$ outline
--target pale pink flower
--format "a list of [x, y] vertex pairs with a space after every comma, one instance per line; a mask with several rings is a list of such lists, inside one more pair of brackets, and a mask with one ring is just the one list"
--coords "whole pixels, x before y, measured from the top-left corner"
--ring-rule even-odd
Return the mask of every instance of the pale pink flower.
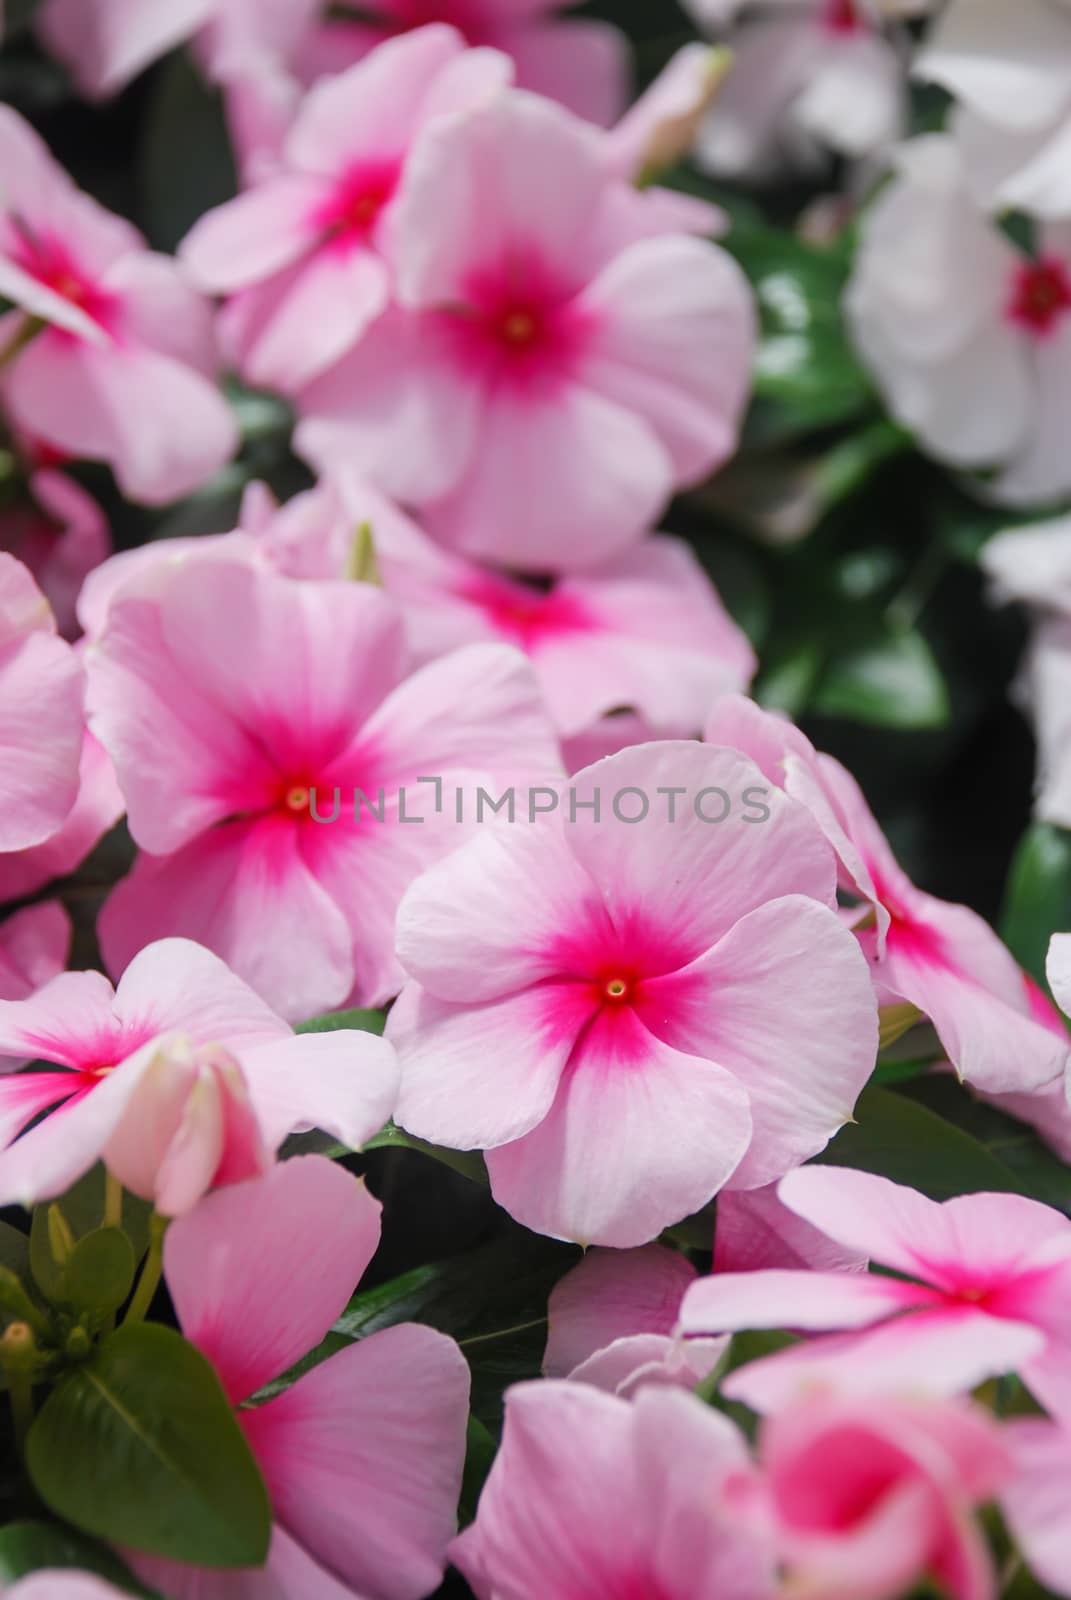
[[711, 1373], [728, 1347], [728, 1338], [682, 1341], [675, 1336], [679, 1308], [686, 1288], [697, 1278], [696, 1270], [679, 1252], [654, 1244], [630, 1250], [594, 1249], [554, 1287], [548, 1303], [548, 1337], [542, 1368], [547, 1377], [567, 1377], [628, 1399], [649, 1383], [674, 1384], [691, 1390]]
[[509, 80], [509, 60], [491, 51], [469, 52], [453, 29], [429, 26], [390, 42], [347, 72], [317, 85], [303, 101], [286, 141], [278, 169], [264, 181], [200, 219], [182, 246], [180, 256], [200, 289], [231, 296], [218, 325], [225, 349], [251, 383], [294, 393], [345, 355], [389, 304], [391, 293], [391, 235], [402, 177], [410, 147], [430, 120], [490, 96]]
[[221, 1572], [144, 1556], [128, 1557], [142, 1578], [176, 1600], [415, 1600], [434, 1591], [441, 1580], [461, 1486], [469, 1392], [468, 1367], [456, 1343], [434, 1330], [409, 1323], [386, 1328], [329, 1357], [271, 1400], [250, 1405], [251, 1397], [316, 1347], [340, 1316], [380, 1242], [380, 1207], [361, 1182], [325, 1158], [313, 1156], [283, 1162], [262, 1178], [217, 1191], [169, 1228], [164, 1245], [164, 1275], [181, 1328], [214, 1366], [264, 1477], [275, 1516], [270, 1553], [264, 1568]]
[[[697, 1271], [680, 1253], [656, 1244], [622, 1250], [593, 1249], [555, 1285], [548, 1304], [549, 1330], [543, 1365], [545, 1376], [573, 1378], [630, 1398], [641, 1384], [663, 1381], [691, 1388], [711, 1373], [726, 1349], [726, 1338], [682, 1340], [677, 1323], [684, 1292], [697, 1280]], [[819, 1271], [865, 1270], [866, 1258], [847, 1250], [782, 1204], [774, 1186], [752, 1190], [724, 1190], [718, 1197], [715, 1229], [714, 1270], [731, 1272], [804, 1267]]]
[[802, 1268], [818, 1271], [841, 1271], [854, 1272], [866, 1270], [866, 1255], [845, 1247], [793, 1211], [780, 1200], [776, 1183], [763, 1188], [725, 1191], [718, 1198], [715, 1224], [713, 1266], [715, 1272], [748, 1272], [771, 1268]]
[[387, 1022], [404, 1067], [397, 1119], [414, 1134], [458, 1149], [484, 1148], [494, 1197], [520, 1221], [539, 1232], [618, 1247], [641, 1244], [702, 1206], [727, 1183], [744, 1189], [764, 1185], [823, 1148], [850, 1113], [875, 1059], [876, 1009], [865, 960], [833, 909], [834, 854], [804, 808], [766, 785], [754, 764], [730, 751], [668, 741], [627, 750], [577, 775], [554, 815], [489, 829], [413, 883], [398, 912], [397, 951], [411, 978]]
[[21, 1000], [63, 971], [66, 966], [71, 937], [71, 926], [66, 911], [57, 900], [23, 908], [0, 922], [0, 1000]]
[[757, 1444], [758, 1462], [769, 1499], [776, 1544], [786, 1567], [786, 1592], [832, 1600], [899, 1600], [928, 1579], [952, 1600], [995, 1600], [1000, 1590], [990, 1548], [974, 1512], [1008, 1481], [1012, 1462], [1004, 1435], [987, 1411], [957, 1401], [869, 1396], [858, 1398], [821, 1394], [806, 1399], [763, 1421]]
[[86, 732], [81, 741], [81, 753], [76, 769], [77, 790], [74, 803], [58, 829], [43, 842], [23, 849], [0, 853], [0, 902], [34, 894], [45, 885], [74, 871], [123, 815], [124, 805], [110, 760], [96, 739]]
[[[616, 709], [627, 707], [641, 714], [650, 737], [692, 735], [701, 727], [709, 704], [721, 693], [745, 688], [757, 665], [747, 637], [731, 619], [690, 547], [679, 540], [660, 534], [597, 566], [534, 586], [458, 556], [433, 544], [419, 527], [364, 485], [348, 480], [341, 490], [346, 516], [337, 523], [352, 546], [354, 524], [369, 524], [387, 591], [402, 606], [416, 660], [429, 660], [465, 643], [498, 641], [522, 650], [531, 660], [555, 727], [568, 739]], [[275, 530], [268, 542], [279, 552], [281, 534]], [[276, 527], [278, 531], [289, 508], [284, 507]]]
[[77, 190], [31, 127], [10, 108], [0, 106], [0, 161], [4, 186], [0, 202], [0, 295], [20, 309], [0, 319], [0, 338], [6, 344], [31, 317], [47, 324], [5, 368], [1, 397], [17, 427], [67, 454], [107, 461], [129, 498], [155, 503], [170, 501], [197, 487], [228, 460], [238, 443], [234, 417], [212, 380], [216, 369], [210, 309], [171, 259], [149, 251], [137, 230]]
[[1012, 1451], [1014, 1471], [1000, 1498], [1001, 1509], [1012, 1537], [1028, 1569], [1056, 1596], [1071, 1596], [1071, 1433], [1065, 1425], [1055, 1425], [1040, 1418], [1015, 1418], [1005, 1426], [1004, 1435]]
[[853, 777], [833, 758], [816, 752], [804, 735], [785, 719], [737, 697], [725, 696], [713, 706], [705, 734], [710, 743], [735, 747], [757, 762], [766, 777], [808, 807], [839, 855], [843, 887], [862, 902], [854, 920], [865, 919], [858, 931], [883, 1002], [907, 1001], [929, 1017], [958, 1076], [980, 1089], [997, 1092], [1031, 1091], [1062, 1077], [1071, 1050], [1068, 1039], [1035, 1017], [1019, 966], [987, 922], [967, 907], [949, 903], [918, 889], [901, 869]]
[[714, 1274], [687, 1291], [680, 1318], [684, 1334], [708, 1337], [743, 1329], [840, 1330], [738, 1368], [724, 1383], [724, 1392], [761, 1411], [776, 1410], [806, 1388], [837, 1388], [856, 1394], [925, 1390], [939, 1395], [966, 1392], [989, 1377], [1016, 1370], [1043, 1404], [1059, 1409], [1071, 1403], [1071, 1336], [1066, 1309], [1071, 1302], [1071, 1224], [1059, 1211], [1015, 1194], [967, 1194], [938, 1205], [916, 1191], [870, 1173], [812, 1165], [782, 1179], [779, 1192], [786, 1205], [847, 1248], [865, 1253], [898, 1276], [782, 1270]]
[[735, 263], [715, 245], [665, 229], [659, 196], [641, 195], [608, 170], [603, 135], [534, 96], [508, 90], [487, 105], [427, 128], [409, 164], [397, 205], [394, 234], [398, 303], [373, 325], [357, 348], [299, 396], [298, 448], [320, 467], [351, 467], [408, 506], [419, 506], [431, 535], [464, 554], [531, 571], [563, 571], [598, 564], [634, 542], [655, 522], [675, 487], [703, 479], [733, 451], [746, 392], [755, 325], [750, 290]]
[[1071, 491], [1071, 473], [1064, 426], [1071, 394], [1071, 226], [1042, 229], [1036, 256], [1026, 257], [979, 207], [970, 193], [961, 150], [949, 135], [933, 134], [914, 139], [897, 150], [894, 176], [866, 217], [845, 307], [854, 337], [896, 420], [916, 433], [922, 446], [938, 459], [956, 467], [1001, 469], [986, 491], [1008, 504], [1029, 504], [1061, 497]]
[[857, 160], [887, 148], [900, 134], [907, 120], [906, 50], [891, 32], [877, 0], [745, 0], [730, 7], [719, 0], [684, 0], [700, 24], [718, 31], [733, 55], [733, 66], [697, 136], [695, 155], [703, 169], [721, 176], [763, 178], [779, 173], [787, 166], [820, 166], [831, 153]]
[[619, 115], [627, 99], [628, 45], [620, 30], [595, 21], [559, 18], [573, 0], [380, 0], [359, 8], [369, 20], [318, 20], [329, 10], [323, 0], [287, 0], [268, 6], [261, 0], [169, 0], [165, 6], [146, 6], [142, 0], [42, 0], [36, 23], [44, 44], [66, 64], [83, 92], [96, 98], [114, 93], [156, 58], [192, 38], [209, 73], [227, 84], [290, 103], [290, 88], [339, 71], [361, 59], [391, 37], [434, 22], [450, 24], [473, 46], [490, 46], [513, 57], [522, 86], [561, 101], [578, 114], [607, 125]]
[[1071, 12], [1065, 0], [1019, 0], [1011, 9], [994, 0], [948, 0], [914, 65], [915, 76], [943, 85], [961, 104], [953, 126], [965, 155], [969, 178], [980, 199], [995, 211], [1020, 210], [1049, 219], [1071, 218]]
[[82, 669], [72, 649], [56, 636], [55, 618], [27, 568], [6, 552], [0, 552], [0, 875], [5, 854], [39, 846], [58, 833], [70, 813], [78, 795], [80, 755], [84, 733]]
[[577, 1600], [699, 1600], [772, 1600], [778, 1591], [772, 1551], [751, 1519], [740, 1515], [740, 1501], [751, 1502], [754, 1477], [743, 1438], [729, 1420], [685, 1393], [669, 1388], [645, 1388], [631, 1404], [582, 1384], [545, 1381], [518, 1385], [508, 1392], [502, 1444], [482, 1495], [476, 1520], [453, 1544], [450, 1555], [482, 1600], [547, 1600], [550, 1595]]
[[[1068, 1098], [1068, 1084], [1066, 1075], [1036, 1090], [984, 1096], [996, 1107], [1033, 1127], [1043, 1141], [1058, 1154], [1065, 1163], [1071, 1164], [1071, 1105]], [[1066, 1011], [1071, 1013], [1071, 936], [1059, 934], [1051, 938], [1048, 956], [1048, 979]], [[1042, 988], [1025, 973], [1023, 979], [1032, 1015], [1038, 1023], [1048, 1028], [1059, 1038], [1066, 1041], [1068, 1036], [1067, 1021]]]
[[[396, 1067], [390, 1047], [371, 1034], [349, 1030], [299, 1036], [216, 957], [188, 940], [165, 940], [140, 952], [116, 989], [98, 972], [63, 973], [22, 1001], [0, 1002], [0, 1051], [10, 1065], [27, 1058], [47, 1064], [43, 1069], [0, 1076], [0, 1203], [30, 1204], [61, 1194], [101, 1158], [124, 1183], [170, 1212], [185, 1210], [213, 1183], [231, 1182], [262, 1169], [289, 1132], [317, 1125], [356, 1149], [389, 1119], [396, 1093]], [[51, 1109], [51, 1116], [18, 1137], [41, 1112]]]
[[499, 646], [471, 646], [406, 677], [407, 657], [402, 616], [382, 591], [363, 583], [297, 583], [246, 565], [195, 562], [145, 574], [147, 593], [128, 589], [111, 607], [106, 631], [89, 656], [92, 723], [116, 765], [133, 836], [143, 852], [101, 913], [100, 932], [106, 961], [117, 972], [151, 939], [177, 933], [204, 942], [289, 1018], [304, 1018], [346, 1003], [381, 1004], [398, 991], [403, 975], [390, 947], [395, 914], [402, 892], [424, 867], [461, 841], [454, 790], [467, 787], [471, 814], [477, 785], [561, 772], [557, 744], [530, 667], [519, 653]]
[[216, 76], [226, 76], [233, 71], [269, 67], [294, 52], [321, 11], [321, 0], [280, 0], [269, 5], [260, 0], [167, 0], [167, 5], [144, 5], [141, 0], [42, 0], [35, 23], [43, 44], [67, 66], [82, 93], [98, 99], [115, 93], [153, 61], [179, 45], [195, 38], [206, 63]]
[[559, 12], [570, 9], [576, 0], [374, 0], [362, 8], [372, 20], [362, 23], [342, 20], [327, 24], [311, 37], [299, 59], [306, 77], [316, 70], [330, 70], [338, 57], [359, 58], [393, 35], [430, 22], [444, 22], [456, 28], [471, 46], [489, 46], [513, 58], [520, 86], [559, 102], [576, 114], [603, 125], [610, 125], [621, 113], [627, 101], [630, 66], [627, 40], [619, 29], [594, 20], [559, 17]]
[[77, 636], [76, 600], [87, 575], [110, 555], [110, 540], [106, 521], [100, 506], [69, 476], [50, 467], [32, 472], [25, 497], [0, 514], [0, 549], [9, 551], [28, 567], [52, 608], [60, 632], [69, 639]]

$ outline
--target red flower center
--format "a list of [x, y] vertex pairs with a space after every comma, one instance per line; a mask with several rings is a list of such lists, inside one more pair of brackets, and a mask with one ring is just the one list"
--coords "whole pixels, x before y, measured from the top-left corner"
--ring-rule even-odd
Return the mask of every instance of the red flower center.
[[1023, 265], [1017, 272], [1008, 314], [1012, 320], [1038, 336], [1049, 335], [1071, 308], [1071, 273], [1063, 259], [1047, 257]]
[[334, 195], [313, 221], [328, 242], [350, 243], [366, 237], [395, 193], [401, 166], [394, 160], [362, 164], [350, 171], [341, 181]]
[[823, 23], [826, 29], [837, 34], [849, 34], [860, 30], [863, 26], [863, 21], [858, 8], [857, 0], [826, 0]]

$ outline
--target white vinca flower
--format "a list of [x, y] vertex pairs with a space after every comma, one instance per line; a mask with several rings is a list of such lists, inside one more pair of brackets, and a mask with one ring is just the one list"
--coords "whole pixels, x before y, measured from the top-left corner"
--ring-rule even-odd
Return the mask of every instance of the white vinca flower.
[[855, 341], [896, 419], [916, 433], [923, 447], [943, 463], [966, 469], [1000, 469], [988, 490], [1001, 502], [1018, 505], [1043, 504], [1071, 494], [1071, 457], [1067, 432], [1071, 403], [1071, 225], [1041, 229], [1035, 256], [1021, 252], [977, 203], [968, 185], [961, 149], [950, 135], [927, 135], [904, 144], [895, 154], [895, 175], [865, 219], [855, 269], [846, 294], [846, 312]]
[[887, 0], [683, 0], [699, 25], [727, 44], [734, 57], [733, 67], [700, 131], [696, 147], [698, 165], [715, 175], [760, 178], [788, 168], [821, 165], [831, 153], [856, 160], [885, 149], [902, 133], [906, 119], [906, 37], [890, 27]]
[[1049, 220], [1071, 219], [1071, 0], [952, 0], [940, 15], [914, 69], [917, 77], [945, 86], [959, 102], [954, 127], [963, 149], [969, 178], [981, 202], [997, 209], [1018, 209]]

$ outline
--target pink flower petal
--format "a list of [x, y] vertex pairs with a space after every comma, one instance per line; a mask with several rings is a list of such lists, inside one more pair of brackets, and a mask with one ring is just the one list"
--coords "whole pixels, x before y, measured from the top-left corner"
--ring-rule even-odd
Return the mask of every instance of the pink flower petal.
[[695, 1268], [679, 1253], [655, 1244], [629, 1251], [593, 1250], [554, 1287], [548, 1305], [548, 1338], [542, 1368], [548, 1377], [568, 1376], [580, 1364], [615, 1341], [631, 1335], [670, 1335], [676, 1325], [684, 1292], [697, 1276]]
[[283, 1395], [240, 1416], [265, 1477], [278, 1522], [327, 1570], [357, 1589], [387, 1600], [417, 1600], [437, 1586], [443, 1573], [461, 1485], [469, 1391], [469, 1370], [456, 1344], [436, 1331], [410, 1324], [385, 1329], [340, 1352], [303, 1377]]
[[305, 1034], [245, 1049], [241, 1058], [258, 1120], [269, 1145], [275, 1149], [289, 1133], [311, 1126], [330, 1133], [352, 1149], [358, 1149], [378, 1132], [394, 1114], [398, 1094], [399, 1068], [393, 1046], [372, 1034], [348, 1029], [324, 1034]]
[[608, 1018], [605, 1013], [588, 1029], [563, 1078], [554, 1104], [544, 1121], [522, 1139], [486, 1153], [494, 1198], [524, 1225], [552, 1236], [623, 1247], [646, 1243], [666, 1227], [701, 1208], [730, 1177], [750, 1141], [751, 1125], [746, 1093], [731, 1075], [713, 1063], [684, 1055], [655, 1039], [630, 1010]]
[[344, 1169], [321, 1157], [311, 1156], [285, 1161], [260, 1178], [215, 1191], [168, 1229], [164, 1250], [165, 1277], [184, 1334], [212, 1361], [232, 1402], [238, 1404], [305, 1355], [326, 1335], [348, 1300], [378, 1245], [380, 1204]]

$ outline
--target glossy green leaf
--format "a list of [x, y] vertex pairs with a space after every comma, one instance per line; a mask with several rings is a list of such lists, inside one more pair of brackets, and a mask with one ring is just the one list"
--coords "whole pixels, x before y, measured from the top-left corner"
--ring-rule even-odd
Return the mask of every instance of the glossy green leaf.
[[1049, 1149], [1030, 1126], [978, 1099], [952, 1075], [942, 1073], [918, 1077], [903, 1088], [902, 1093], [914, 1102], [960, 1128], [1010, 1171], [1021, 1191], [1042, 1202], [1071, 1213], [1071, 1168]]
[[939, 728], [947, 722], [950, 710], [948, 696], [942, 673], [927, 643], [916, 630], [891, 631], [833, 653], [824, 667], [811, 702], [811, 709], [821, 714], [901, 729]]
[[270, 1540], [271, 1510], [264, 1482], [211, 1363], [175, 1331], [158, 1325], [141, 1323], [122, 1327], [99, 1345], [89, 1361], [64, 1376], [38, 1413], [27, 1438], [26, 1463], [35, 1488], [50, 1509], [85, 1532], [139, 1551], [204, 1565], [223, 1567], [261, 1566]]
[[407, 1133], [391, 1122], [363, 1146], [366, 1151], [381, 1149], [407, 1149], [426, 1155], [475, 1182], [486, 1186], [489, 1182], [483, 1157], [479, 1152], [459, 1151], [431, 1144]]
[[999, 1158], [964, 1130], [901, 1092], [873, 1085], [865, 1090], [857, 1103], [854, 1122], [844, 1127], [817, 1160], [823, 1164], [846, 1166], [877, 1174], [915, 1188], [939, 1201], [958, 1194], [984, 1191], [1021, 1192], [1021, 1186], [1012, 1172]]
[[1040, 982], [1044, 982], [1046, 957], [1051, 934], [1071, 929], [1071, 833], [1048, 823], [1035, 822], [1023, 834], [1012, 863], [1007, 884], [1001, 929], [1003, 937], [1018, 960]]
[[872, 387], [851, 346], [840, 311], [847, 267], [843, 252], [810, 247], [789, 232], [749, 219], [738, 219], [725, 242], [753, 284], [760, 314], [761, 336], [755, 371], [755, 392], [763, 406], [749, 427], [750, 438], [767, 442], [847, 421], [873, 406]]
[[352, 1029], [382, 1035], [386, 1020], [386, 1013], [382, 1010], [357, 1008], [326, 1014], [297, 1025], [295, 1029], [297, 1033], [318, 1033]]
[[151, 1600], [155, 1600], [155, 1592], [140, 1584], [112, 1551], [73, 1529], [56, 1523], [40, 1521], [20, 1521], [0, 1527], [0, 1589], [35, 1571], [72, 1569], [96, 1574], [122, 1591]]
[[501, 1419], [501, 1395], [510, 1384], [539, 1376], [547, 1329], [547, 1300], [556, 1282], [581, 1258], [579, 1248], [536, 1236], [512, 1223], [503, 1222], [501, 1235], [478, 1249], [412, 1270], [387, 1283], [356, 1294], [326, 1340], [288, 1374], [262, 1391], [261, 1399], [288, 1387], [300, 1374], [354, 1341], [401, 1322], [419, 1321], [457, 1339], [472, 1368], [472, 1412], [483, 1425], [496, 1432]]
[[[70, 1240], [67, 1248], [59, 1252], [67, 1263], [76, 1243], [86, 1235], [101, 1228], [105, 1209], [105, 1168], [99, 1163], [57, 1201], [36, 1206], [33, 1213], [29, 1249], [33, 1277], [42, 1294], [51, 1301], [61, 1303], [65, 1301], [64, 1273], [54, 1247], [58, 1231]], [[151, 1205], [125, 1191], [122, 1196], [121, 1223], [131, 1245], [136, 1263], [148, 1248]], [[49, 1212], [53, 1212], [53, 1227], [49, 1226]], [[59, 1229], [55, 1226], [57, 1217], [63, 1226]]]
[[65, 1268], [63, 1293], [65, 1301], [77, 1311], [102, 1314], [117, 1310], [128, 1297], [133, 1286], [136, 1264], [133, 1248], [126, 1234], [119, 1229], [110, 1227], [95, 1230], [77, 1241]]

